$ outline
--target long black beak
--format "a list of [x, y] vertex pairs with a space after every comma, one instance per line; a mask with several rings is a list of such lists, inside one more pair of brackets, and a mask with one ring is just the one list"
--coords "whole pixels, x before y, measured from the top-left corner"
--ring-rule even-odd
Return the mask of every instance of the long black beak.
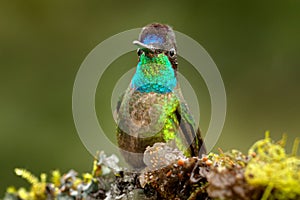
[[155, 47], [151, 46], [153, 45], [148, 45], [141, 42], [137, 40], [135, 40], [134, 39], [133, 44], [139, 46], [140, 48], [145, 49], [153, 53], [155, 52]]

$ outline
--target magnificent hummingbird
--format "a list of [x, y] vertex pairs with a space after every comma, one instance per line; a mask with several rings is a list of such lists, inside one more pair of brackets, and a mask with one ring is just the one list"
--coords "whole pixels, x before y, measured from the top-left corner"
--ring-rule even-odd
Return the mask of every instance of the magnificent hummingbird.
[[143, 154], [148, 146], [152, 146], [156, 143], [165, 143], [183, 152], [185, 156], [189, 157], [194, 156], [201, 156], [206, 150], [201, 136], [200, 129], [196, 127], [196, 124], [183, 97], [178, 81], [177, 74], [177, 49], [174, 30], [168, 25], [157, 23], [153, 23], [144, 27], [141, 32], [138, 39], [133, 42], [137, 47], [138, 63], [136, 69], [129, 86], [118, 102], [116, 111], [117, 115], [117, 141], [126, 162], [131, 166], [135, 168], [143, 168], [145, 165], [143, 161]]

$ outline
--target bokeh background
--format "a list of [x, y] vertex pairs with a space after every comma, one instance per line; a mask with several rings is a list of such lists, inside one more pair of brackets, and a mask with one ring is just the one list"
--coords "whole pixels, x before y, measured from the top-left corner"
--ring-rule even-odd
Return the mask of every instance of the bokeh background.
[[[216, 147], [220, 147], [224, 150], [236, 148], [246, 152], [253, 142], [263, 137], [265, 130], [270, 130], [273, 138], [279, 140], [283, 132], [288, 134], [287, 150], [290, 151], [295, 137], [300, 136], [300, 54], [300, 2], [294, 0], [278, 1], [225, 1], [221, 0], [211, 1], [127, 1], [109, 0], [105, 1], [61, 0], [13, 0], [9, 1], [0, 1], [0, 194], [4, 193], [6, 187], [10, 185], [21, 186], [28, 186], [24, 181], [14, 175], [13, 168], [23, 167], [37, 174], [59, 168], [63, 173], [72, 167], [80, 173], [91, 170], [93, 157], [85, 148], [78, 137], [72, 118], [72, 89], [76, 73], [87, 54], [99, 43], [112, 35], [132, 28], [141, 27], [152, 22], [168, 23], [175, 29], [188, 35], [198, 41], [208, 52], [216, 63], [223, 78], [227, 93], [228, 106], [225, 125]], [[109, 134], [114, 137], [114, 127], [111, 115], [110, 96], [115, 83], [120, 76], [136, 64], [136, 54], [132, 52], [121, 57], [112, 64], [100, 81], [96, 98], [97, 103], [96, 107], [99, 120]], [[201, 126], [205, 133], [208, 126], [210, 115], [210, 103], [206, 88], [200, 76], [196, 78], [192, 67], [185, 61], [180, 59], [179, 71], [191, 79], [191, 84], [200, 92]]]

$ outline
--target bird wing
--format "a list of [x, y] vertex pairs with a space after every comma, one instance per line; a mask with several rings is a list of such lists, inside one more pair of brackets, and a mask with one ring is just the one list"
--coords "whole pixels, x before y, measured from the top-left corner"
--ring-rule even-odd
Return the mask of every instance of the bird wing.
[[187, 104], [184, 99], [179, 86], [177, 86], [176, 90], [175, 88], [175, 93], [179, 101], [179, 104], [175, 112], [177, 119], [179, 123], [179, 131], [181, 135], [181, 137], [187, 141], [191, 154], [191, 156], [201, 156], [206, 153], [206, 149], [203, 140], [201, 136], [201, 132], [199, 128], [197, 128], [193, 117], [189, 109]]
[[121, 95], [120, 95], [117, 103], [116, 108], [113, 114], [115, 121], [117, 121], [119, 112], [121, 105], [121, 104], [123, 100], [123, 98], [125, 94], [125, 92]]

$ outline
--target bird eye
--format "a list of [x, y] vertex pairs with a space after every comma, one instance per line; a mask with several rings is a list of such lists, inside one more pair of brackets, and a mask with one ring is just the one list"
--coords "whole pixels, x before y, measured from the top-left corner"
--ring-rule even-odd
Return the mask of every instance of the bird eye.
[[168, 53], [171, 58], [173, 58], [176, 54], [176, 52], [174, 48], [173, 48], [169, 50]]
[[140, 49], [141, 48], [137, 49], [137, 55], [139, 56], [144, 52]]

